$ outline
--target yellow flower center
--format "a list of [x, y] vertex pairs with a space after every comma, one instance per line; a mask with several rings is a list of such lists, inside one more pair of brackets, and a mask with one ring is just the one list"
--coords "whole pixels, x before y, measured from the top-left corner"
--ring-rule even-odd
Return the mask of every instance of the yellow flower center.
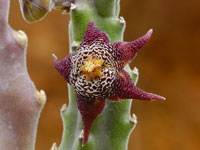
[[102, 76], [102, 72], [101, 71], [104, 60], [100, 59], [99, 59], [95, 56], [93, 56], [89, 55], [87, 59], [86, 60], [85, 62], [84, 60], [84, 64], [85, 65], [81, 66], [80, 70], [82, 71], [81, 73], [85, 75], [86, 75], [86, 80], [89, 81], [92, 79], [97, 78], [95, 77], [100, 77]]

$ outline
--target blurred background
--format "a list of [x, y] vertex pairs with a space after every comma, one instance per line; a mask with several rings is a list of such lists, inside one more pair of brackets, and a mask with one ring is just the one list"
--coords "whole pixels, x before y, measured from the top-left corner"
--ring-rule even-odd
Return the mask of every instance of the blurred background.
[[[135, 66], [139, 69], [140, 75], [138, 86], [147, 91], [159, 94], [166, 97], [168, 101], [162, 102], [133, 101], [132, 112], [136, 114], [138, 118], [138, 124], [131, 136], [129, 144], [129, 150], [199, 150], [200, 144], [200, 0], [176, 0], [172, 1], [162, 0], [121, 0], [121, 15], [125, 18], [127, 25], [124, 37], [125, 41], [131, 41], [147, 32], [150, 28], [154, 28], [154, 33], [149, 43], [141, 50], [136, 58], [131, 65]], [[49, 150], [54, 141], [59, 145], [62, 134], [62, 123], [60, 115], [60, 108], [64, 103], [68, 103], [67, 86], [64, 80], [53, 67], [51, 54], [55, 53], [60, 60], [68, 54], [68, 29], [69, 15], [61, 15], [61, 11], [53, 11], [41, 22], [29, 25], [21, 17], [18, 1], [11, 0], [10, 24], [14, 29], [25, 31], [28, 36], [29, 42], [27, 53], [27, 60], [28, 70], [31, 77], [37, 88], [45, 90], [48, 99], [47, 103], [42, 112], [39, 124], [37, 137], [36, 150]]]

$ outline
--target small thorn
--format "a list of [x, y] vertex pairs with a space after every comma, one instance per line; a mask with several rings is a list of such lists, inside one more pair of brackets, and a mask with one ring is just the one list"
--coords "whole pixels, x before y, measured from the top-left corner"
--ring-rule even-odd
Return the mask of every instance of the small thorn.
[[37, 102], [42, 105], [44, 105], [46, 102], [46, 95], [44, 91], [44, 90], [37, 91], [36, 89], [36, 92]]
[[118, 22], [122, 25], [126, 24], [125, 23], [125, 19], [123, 17], [119, 17]]
[[57, 60], [57, 57], [54, 53], [52, 54], [53, 58]]
[[138, 71], [137, 67], [133, 67], [135, 68], [132, 70], [133, 77], [134, 75], [134, 84], [136, 85], [138, 81], [139, 77], [139, 69]]
[[133, 67], [135, 68], [132, 70], [132, 73], [135, 75], [133, 76], [138, 76], [139, 75], [139, 71], [137, 67]]
[[61, 111], [60, 109], [61, 113], [64, 113], [67, 109], [67, 108], [66, 104], [64, 104], [61, 109]]
[[129, 120], [132, 124], [136, 125], [137, 123], [137, 118], [135, 114], [133, 114], [132, 117], [131, 115]]
[[82, 145], [83, 146], [84, 146], [83, 143], [84, 135], [84, 131], [82, 130], [80, 135], [79, 136], [79, 140]]
[[79, 44], [75, 41], [73, 41], [72, 44], [72, 49], [75, 50], [78, 48]]
[[70, 11], [71, 9], [72, 11], [76, 9], [77, 7], [75, 4], [71, 3]]
[[13, 31], [13, 36], [18, 43], [24, 48], [27, 46], [27, 40], [28, 42], [27, 35], [25, 34], [26, 33], [21, 30], [17, 30], [19, 31]]
[[56, 143], [53, 143], [53, 144], [50, 150], [58, 150]]

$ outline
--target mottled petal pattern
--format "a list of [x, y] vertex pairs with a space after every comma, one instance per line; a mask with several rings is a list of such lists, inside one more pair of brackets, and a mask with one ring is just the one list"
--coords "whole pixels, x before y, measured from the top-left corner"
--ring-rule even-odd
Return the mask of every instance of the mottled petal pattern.
[[109, 43], [109, 39], [107, 35], [95, 26], [93, 22], [89, 22], [88, 27], [85, 34], [82, 42], [78, 48], [76, 52], [70, 54], [65, 58], [59, 62], [54, 56], [54, 63], [55, 67], [59, 73], [63, 76], [68, 83], [72, 85], [76, 93], [77, 99], [78, 108], [82, 116], [84, 136], [83, 145], [87, 142], [89, 135], [90, 129], [94, 121], [101, 112], [103, 111], [105, 103], [105, 99], [109, 99], [113, 101], [117, 101], [130, 98], [132, 99], [147, 100], [165, 100], [165, 98], [161, 96], [154, 94], [146, 92], [136, 87], [132, 81], [128, 73], [123, 69], [126, 64], [133, 60], [137, 53], [139, 49], [143, 47], [149, 40], [152, 34], [152, 30], [150, 30], [143, 36], [132, 42], [121, 42]]

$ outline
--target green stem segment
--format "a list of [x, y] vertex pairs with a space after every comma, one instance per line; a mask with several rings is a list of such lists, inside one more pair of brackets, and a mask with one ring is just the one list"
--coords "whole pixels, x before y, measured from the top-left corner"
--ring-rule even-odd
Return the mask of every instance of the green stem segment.
[[[130, 118], [130, 111], [132, 100], [126, 100], [118, 102], [106, 101], [105, 108], [101, 115], [98, 116], [93, 125], [91, 129], [89, 139], [86, 145], [82, 146], [82, 123], [81, 116], [77, 108], [76, 98], [73, 90], [71, 86], [69, 86], [69, 103], [68, 108], [62, 109], [61, 113], [64, 124], [64, 129], [62, 141], [59, 150], [126, 150], [129, 137], [130, 134], [135, 125], [134, 118]], [[74, 51], [73, 50], [74, 43], [79, 44], [83, 39], [84, 34], [86, 30], [88, 22], [93, 21], [96, 25], [96, 26], [109, 35], [110, 42], [119, 41], [123, 41], [123, 35], [125, 27], [125, 23], [123, 19], [120, 20], [118, 15], [119, 13], [119, 0], [76, 0], [72, 6], [70, 12], [71, 18], [69, 26], [70, 46], [70, 52]], [[126, 70], [132, 75], [133, 81], [137, 81], [138, 75], [131, 70], [127, 65]]]

